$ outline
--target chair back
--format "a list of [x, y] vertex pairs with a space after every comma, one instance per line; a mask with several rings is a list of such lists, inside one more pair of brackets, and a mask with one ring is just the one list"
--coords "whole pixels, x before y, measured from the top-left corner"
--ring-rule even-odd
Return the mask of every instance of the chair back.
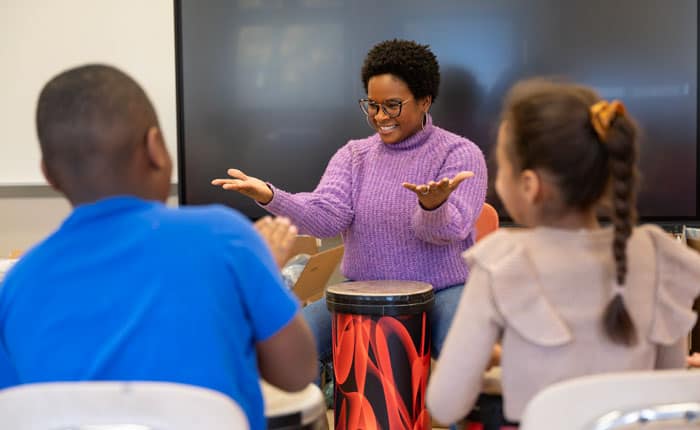
[[294, 430], [298, 429], [319, 430], [328, 430], [325, 400], [321, 390], [315, 384], [310, 384], [303, 390], [296, 392], [286, 392], [262, 380], [261, 385], [265, 406], [265, 412], [268, 430]]
[[474, 225], [475, 233], [475, 243], [487, 235], [498, 229], [499, 225], [499, 219], [498, 214], [494, 207], [488, 203], [484, 203], [481, 212]]
[[700, 371], [676, 370], [600, 374], [572, 379], [555, 384], [544, 389], [531, 400], [525, 410], [520, 425], [520, 430], [611, 430], [645, 428], [681, 429], [700, 428]]
[[226, 395], [209, 389], [182, 384], [158, 382], [81, 382], [58, 382], [21, 385], [0, 391], [0, 427], [15, 430], [186, 430], [201, 429], [214, 430], [249, 429], [247, 417], [239, 406]]

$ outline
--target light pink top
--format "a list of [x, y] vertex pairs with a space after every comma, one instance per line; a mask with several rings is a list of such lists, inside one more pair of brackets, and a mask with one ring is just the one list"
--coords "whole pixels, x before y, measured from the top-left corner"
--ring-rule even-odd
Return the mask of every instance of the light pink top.
[[470, 276], [427, 391], [427, 405], [436, 420], [447, 423], [459, 420], [471, 409], [480, 391], [483, 372], [489, 361], [493, 344], [502, 342], [502, 381], [505, 415], [510, 420], [519, 421], [527, 402], [544, 387], [565, 379], [603, 372], [684, 367], [687, 336], [697, 318], [692, 309], [693, 299], [700, 294], [700, 255], [679, 243], [658, 227], [648, 225], [636, 228], [628, 244], [628, 275], [623, 297], [637, 329], [638, 343], [632, 347], [618, 346], [609, 340], [602, 329], [601, 316], [613, 293], [614, 265], [611, 248], [612, 228], [574, 231], [545, 228], [514, 230], [503, 229], [491, 235], [463, 254], [470, 269]]

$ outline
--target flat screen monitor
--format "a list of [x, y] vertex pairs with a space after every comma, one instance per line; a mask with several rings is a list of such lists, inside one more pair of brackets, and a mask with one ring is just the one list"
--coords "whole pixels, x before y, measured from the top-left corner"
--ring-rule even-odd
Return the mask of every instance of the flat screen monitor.
[[[678, 221], [698, 219], [698, 66], [698, 8], [696, 0], [444, 0], [432, 2], [411, 0], [205, 0], [176, 2], [180, 198], [182, 204], [224, 203], [255, 219], [266, 212], [245, 197], [210, 186], [210, 179], [224, 175], [233, 166], [291, 192], [312, 191], [333, 153], [350, 139], [362, 138], [372, 134], [356, 102], [366, 96], [359, 74], [366, 52], [377, 42], [395, 38], [409, 39], [430, 45], [441, 65], [441, 84], [438, 97], [431, 110], [435, 124], [473, 140], [491, 161], [499, 112], [506, 91], [519, 79], [535, 76], [559, 76], [594, 87], [605, 98], [623, 100], [642, 128], [640, 216], [647, 221]], [[498, 206], [492, 183], [496, 171], [490, 162], [491, 185], [488, 200]]]

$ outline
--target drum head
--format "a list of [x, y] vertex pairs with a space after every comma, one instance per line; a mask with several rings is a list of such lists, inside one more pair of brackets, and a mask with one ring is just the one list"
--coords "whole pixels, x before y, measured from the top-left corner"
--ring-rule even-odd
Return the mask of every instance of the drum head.
[[326, 300], [328, 309], [332, 312], [372, 315], [407, 315], [425, 312], [431, 308], [434, 301], [434, 294], [432, 285], [422, 282], [390, 280], [386, 281], [369, 281], [347, 282], [329, 286], [326, 291]]

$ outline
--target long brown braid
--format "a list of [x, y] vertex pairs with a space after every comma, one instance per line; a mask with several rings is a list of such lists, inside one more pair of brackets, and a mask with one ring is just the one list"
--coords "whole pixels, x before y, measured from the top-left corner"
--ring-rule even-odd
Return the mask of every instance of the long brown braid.
[[603, 321], [606, 332], [615, 343], [630, 345], [636, 343], [636, 330], [624, 303], [620, 288], [624, 285], [628, 268], [626, 246], [637, 218], [636, 207], [636, 187], [638, 175], [636, 164], [637, 160], [636, 131], [634, 124], [629, 119], [623, 104], [618, 101], [599, 101], [590, 108], [591, 123], [599, 139], [607, 148], [609, 156], [609, 164], [612, 207], [611, 215], [614, 228], [613, 250], [616, 266], [616, 278], [617, 284], [613, 298], [605, 309]]

